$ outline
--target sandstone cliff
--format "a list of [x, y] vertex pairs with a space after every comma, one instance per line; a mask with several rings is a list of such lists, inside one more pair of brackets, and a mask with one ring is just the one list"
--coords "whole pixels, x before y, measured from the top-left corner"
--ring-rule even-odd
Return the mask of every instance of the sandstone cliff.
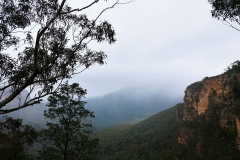
[[[240, 119], [234, 110], [234, 106], [238, 105], [236, 101], [232, 97], [231, 91], [232, 87], [239, 83], [240, 83], [240, 73], [232, 72], [228, 72], [221, 75], [208, 78], [208, 77], [204, 78], [202, 81], [196, 82], [187, 87], [185, 91], [184, 102], [184, 109], [182, 115], [182, 123], [196, 122], [200, 121], [201, 117], [205, 117], [206, 123], [210, 122], [221, 127], [223, 127], [237, 130], [236, 142], [236, 146], [240, 149]], [[197, 126], [185, 125], [180, 128], [179, 131], [178, 143], [182, 144], [186, 147], [193, 137], [196, 139], [201, 139], [201, 137], [194, 137], [199, 130]], [[195, 146], [197, 150], [201, 150], [201, 140], [196, 140]]]

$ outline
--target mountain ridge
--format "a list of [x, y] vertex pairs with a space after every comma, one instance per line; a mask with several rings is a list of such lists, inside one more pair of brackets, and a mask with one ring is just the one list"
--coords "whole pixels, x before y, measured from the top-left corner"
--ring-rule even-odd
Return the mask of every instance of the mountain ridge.
[[[94, 111], [95, 117], [93, 121], [93, 126], [96, 128], [101, 129], [118, 124], [134, 124], [162, 110], [170, 107], [178, 103], [183, 101], [181, 96], [173, 94], [170, 90], [167, 94], [165, 90], [159, 90], [146, 87], [138, 87], [129, 87], [121, 89], [115, 92], [96, 99], [86, 99], [87, 102], [86, 107], [88, 109]], [[98, 125], [99, 121], [102, 125], [100, 126]], [[109, 123], [109, 118], [111, 120]]]

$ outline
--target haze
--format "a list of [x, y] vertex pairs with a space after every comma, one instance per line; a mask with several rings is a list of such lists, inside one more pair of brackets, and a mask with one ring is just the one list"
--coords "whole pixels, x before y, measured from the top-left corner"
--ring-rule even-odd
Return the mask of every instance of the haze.
[[[222, 73], [226, 67], [239, 58], [239, 52], [240, 48], [239, 41], [240, 37], [239, 32], [225, 25], [219, 21], [211, 17], [211, 7], [207, 1], [197, 0], [182, 0], [184, 1], [175, 0], [171, 1], [167, 0], [136, 0], [135, 2], [125, 5], [119, 5], [103, 14], [100, 20], [108, 20], [115, 27], [117, 41], [114, 45], [102, 44], [99, 45], [91, 44], [92, 48], [105, 51], [109, 57], [106, 59], [107, 65], [100, 66], [95, 65], [72, 79], [71, 82], [78, 82], [84, 88], [88, 90], [88, 97], [103, 95], [120, 89], [121, 88], [135, 85], [142, 86], [168, 86], [183, 95], [185, 88], [193, 82], [201, 80], [207, 76], [214, 76]], [[107, 5], [109, 6], [116, 1], [100, 1], [99, 6], [90, 9], [85, 13], [95, 17], [102, 7]], [[84, 6], [78, 1], [74, 1], [74, 6]]]

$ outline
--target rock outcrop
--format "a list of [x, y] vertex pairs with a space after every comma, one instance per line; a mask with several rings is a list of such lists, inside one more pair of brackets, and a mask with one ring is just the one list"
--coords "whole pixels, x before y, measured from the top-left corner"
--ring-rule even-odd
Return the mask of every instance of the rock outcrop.
[[[200, 117], [205, 117], [206, 121], [211, 121], [217, 125], [227, 127], [235, 128], [238, 132], [237, 145], [240, 150], [240, 119], [236, 113], [234, 113], [234, 106], [237, 105], [235, 100], [233, 100], [231, 92], [232, 87], [239, 83], [240, 83], [240, 73], [236, 73], [232, 72], [233, 73], [226, 72], [224, 74], [208, 78], [208, 77], [204, 78], [202, 81], [196, 82], [187, 87], [185, 91], [184, 102], [184, 109], [182, 115], [182, 123], [195, 122], [200, 121]], [[179, 133], [178, 142], [186, 146], [193, 136], [197, 131], [196, 127], [189, 127], [185, 126], [180, 128]], [[199, 142], [196, 143], [196, 148], [199, 148]]]

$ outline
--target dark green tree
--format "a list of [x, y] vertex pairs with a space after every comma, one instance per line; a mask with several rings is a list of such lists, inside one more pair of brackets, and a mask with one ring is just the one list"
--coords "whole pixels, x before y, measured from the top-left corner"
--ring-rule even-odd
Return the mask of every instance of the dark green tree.
[[94, 117], [93, 113], [86, 109], [84, 107], [85, 102], [80, 100], [86, 94], [86, 90], [83, 90], [76, 82], [71, 85], [67, 83], [61, 85], [59, 93], [55, 93], [48, 98], [49, 103], [46, 105], [50, 108], [44, 112], [44, 116], [49, 120], [46, 125], [48, 127], [40, 132], [40, 143], [43, 144], [43, 148], [40, 152], [40, 159], [46, 160], [48, 159], [65, 160], [95, 159], [96, 151], [96, 147], [99, 140], [90, 138], [92, 124], [90, 119]]
[[[98, 43], [107, 42], [111, 44], [115, 42], [115, 32], [111, 24], [105, 21], [98, 22], [99, 17], [108, 9], [110, 9], [119, 4], [127, 4], [121, 3], [117, 0], [109, 7], [104, 9], [93, 19], [89, 19], [86, 14], [86, 10], [99, 2], [99, 0], [92, 0], [89, 4], [80, 8], [72, 8], [66, 0], [0, 0], [0, 114], [4, 114], [15, 111], [28, 106], [33, 105], [42, 101], [42, 97], [55, 93], [57, 87], [64, 81], [79, 73], [78, 66], [83, 70], [88, 68], [95, 63], [104, 64], [107, 56], [103, 51], [96, 51], [92, 50], [88, 47], [89, 43], [94, 41]], [[10, 108], [5, 108], [6, 105], [19, 95], [27, 87], [30, 92], [18, 106]], [[14, 53], [13, 49], [19, 50], [17, 58], [13, 58]], [[30, 97], [31, 93], [35, 93], [35, 95]], [[81, 6], [81, 1], [78, 5]]]
[[[234, 84], [231, 89], [230, 96], [231, 99], [233, 104], [233, 111], [235, 115], [240, 116], [240, 84], [239, 82], [235, 84]], [[236, 62], [229, 64], [231, 65], [226, 68], [228, 69], [225, 69], [225, 73], [232, 73], [239, 74], [240, 72], [240, 61], [239, 60], [235, 61]]]
[[14, 119], [10, 117], [7, 117], [5, 122], [1, 123], [0, 126], [0, 160], [23, 160], [32, 159], [32, 156], [26, 153], [26, 145], [30, 146], [33, 144], [37, 137], [37, 133], [35, 129], [32, 126], [28, 125], [23, 125], [21, 119]]
[[222, 20], [220, 21], [225, 22], [225, 24], [239, 31], [240, 31], [240, 29], [235, 25], [240, 25], [240, 0], [209, 0], [207, 1], [211, 4], [212, 8], [211, 12], [213, 17], [219, 19], [217, 20]]

